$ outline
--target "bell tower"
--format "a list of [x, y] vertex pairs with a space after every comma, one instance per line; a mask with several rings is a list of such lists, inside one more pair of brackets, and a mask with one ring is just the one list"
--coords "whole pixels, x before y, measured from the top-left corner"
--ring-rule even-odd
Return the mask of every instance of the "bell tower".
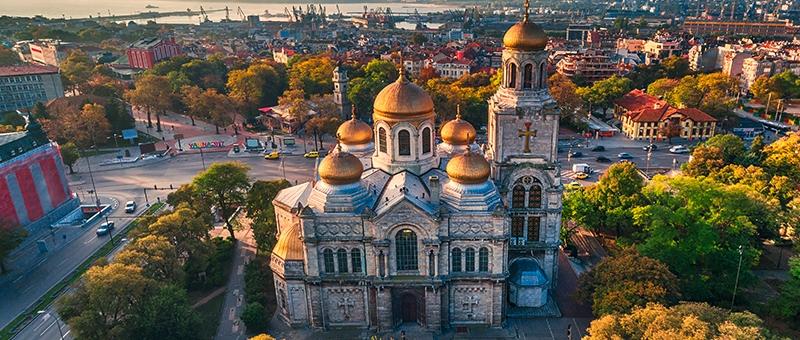
[[[521, 270], [513, 263], [536, 263], [542, 271], [546, 289], [555, 289], [557, 276], [557, 253], [560, 240], [560, 231], [563, 187], [561, 182], [557, 151], [559, 120], [559, 111], [548, 90], [547, 62], [548, 54], [546, 48], [548, 41], [546, 33], [529, 19], [529, 1], [526, 0], [523, 19], [509, 28], [503, 38], [504, 48], [502, 54], [503, 77], [499, 89], [488, 101], [488, 134], [485, 154], [491, 165], [491, 175], [502, 196], [511, 227], [508, 256], [511, 271]], [[546, 301], [521, 300], [512, 302], [518, 307], [527, 306], [543, 306]]]
[[342, 66], [338, 66], [334, 69], [332, 81], [334, 87], [333, 94], [333, 98], [336, 105], [338, 106], [340, 114], [343, 119], [347, 119], [347, 115], [350, 111], [350, 104], [347, 98], [348, 84], [349, 78], [348, 80], [347, 72]]

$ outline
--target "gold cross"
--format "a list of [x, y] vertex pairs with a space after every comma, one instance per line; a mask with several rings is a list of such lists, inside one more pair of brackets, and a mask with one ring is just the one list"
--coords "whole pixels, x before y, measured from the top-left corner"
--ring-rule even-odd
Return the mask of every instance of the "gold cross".
[[525, 127], [525, 130], [518, 130], [518, 136], [520, 137], [524, 137], [525, 139], [524, 149], [523, 152], [525, 153], [529, 153], [531, 152], [530, 147], [530, 137], [536, 137], [537, 130], [530, 130], [532, 122], [526, 122], [524, 123]]

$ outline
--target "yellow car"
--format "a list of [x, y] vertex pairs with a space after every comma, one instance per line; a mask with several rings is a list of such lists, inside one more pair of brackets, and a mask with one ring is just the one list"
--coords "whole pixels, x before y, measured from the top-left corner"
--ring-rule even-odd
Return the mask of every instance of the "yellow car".
[[280, 155], [278, 151], [273, 151], [264, 155], [264, 159], [270, 160], [279, 159], [280, 157]]
[[305, 159], [306, 158], [318, 158], [319, 156], [319, 152], [317, 151], [311, 151], [304, 154]]
[[578, 182], [574, 181], [565, 185], [566, 189], [570, 190], [574, 190], [579, 189], [583, 186]]
[[590, 176], [587, 173], [583, 172], [579, 172], [575, 174], [575, 178], [583, 180], [584, 179], [586, 179]]

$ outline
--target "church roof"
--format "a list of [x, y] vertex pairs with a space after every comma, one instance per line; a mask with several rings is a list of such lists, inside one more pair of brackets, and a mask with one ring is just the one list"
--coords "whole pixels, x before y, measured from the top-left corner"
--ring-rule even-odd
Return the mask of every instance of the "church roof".
[[301, 204], [306, 206], [308, 197], [313, 187], [311, 182], [306, 182], [301, 184], [284, 189], [279, 192], [273, 200], [285, 204], [289, 208], [296, 207], [298, 203], [302, 203]]
[[419, 177], [410, 173], [404, 171], [392, 176], [386, 183], [380, 195], [374, 204], [374, 210], [377, 215], [387, 211], [401, 201], [406, 200], [430, 214], [434, 214], [438, 209], [430, 202], [430, 191]]
[[511, 274], [509, 280], [513, 283], [520, 286], [540, 286], [545, 285], [548, 281], [541, 268], [535, 260], [527, 258], [523, 258], [513, 262], [509, 270]]

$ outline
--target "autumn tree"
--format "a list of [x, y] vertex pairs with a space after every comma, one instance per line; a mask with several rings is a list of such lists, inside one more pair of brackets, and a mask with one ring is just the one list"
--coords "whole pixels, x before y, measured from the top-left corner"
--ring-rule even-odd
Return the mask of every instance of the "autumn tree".
[[4, 46], [0, 46], [0, 66], [9, 66], [18, 65], [22, 63], [22, 61], [17, 53], [10, 49]]
[[192, 85], [184, 85], [181, 89], [181, 99], [186, 110], [184, 113], [190, 118], [192, 126], [195, 126], [195, 118], [207, 117], [210, 110], [206, 106], [202, 99], [204, 92], [200, 87]]
[[157, 119], [157, 131], [161, 133], [160, 115], [164, 113], [172, 107], [172, 92], [167, 90], [170, 88], [169, 80], [164, 76], [158, 76], [146, 74], [136, 80], [134, 89], [125, 92], [125, 98], [134, 106], [141, 107], [145, 109], [147, 115], [148, 127], [153, 127], [151, 113], [155, 111]]
[[309, 110], [312, 109], [305, 97], [305, 95], [303, 91], [299, 89], [292, 89], [284, 92], [284, 94], [279, 98], [278, 102], [281, 107], [284, 107], [290, 117], [302, 122], [307, 118]]
[[248, 68], [239, 70], [232, 70], [228, 75], [227, 87], [229, 96], [239, 104], [247, 114], [251, 113], [260, 106], [277, 104], [279, 95], [283, 93], [287, 85], [285, 75], [281, 69], [276, 65], [272, 65], [265, 62], [257, 62], [250, 65]]
[[23, 228], [19, 228], [7, 222], [0, 222], [0, 274], [4, 274], [7, 270], [5, 264], [6, 257], [24, 240], [28, 233]]
[[673, 55], [661, 61], [660, 65], [661, 65], [662, 70], [667, 78], [680, 78], [686, 76], [690, 71], [690, 67], [688, 59], [678, 56]]
[[63, 163], [69, 168], [70, 174], [75, 174], [73, 167], [77, 161], [81, 157], [78, 149], [74, 142], [69, 142], [61, 146], [60, 150]]
[[105, 141], [110, 134], [111, 126], [106, 117], [104, 106], [97, 104], [85, 104], [80, 111], [74, 110], [69, 110], [61, 114], [57, 124], [51, 124], [54, 130], [47, 132], [52, 132], [54, 136], [60, 140], [68, 140], [83, 148], [89, 147]]
[[87, 54], [77, 49], [71, 52], [64, 61], [61, 62], [59, 66], [61, 77], [64, 87], [69, 89], [74, 93], [78, 90], [82, 89], [88, 81], [92, 74], [95, 64]]
[[258, 251], [271, 251], [275, 241], [275, 237], [277, 233], [277, 225], [275, 219], [275, 212], [272, 202], [280, 190], [290, 187], [289, 181], [284, 180], [266, 181], [255, 181], [247, 193], [246, 204], [248, 215], [253, 221], [252, 227], [254, 237], [258, 246]]
[[567, 77], [559, 73], [554, 73], [548, 80], [548, 87], [551, 95], [558, 105], [561, 110], [561, 120], [574, 125], [584, 114], [581, 110], [584, 104], [583, 100], [576, 94], [577, 86]]
[[584, 339], [589, 340], [612, 339], [638, 339], [647, 340], [670, 339], [712, 339], [716, 340], [731, 339], [771, 339], [772, 335], [764, 326], [763, 321], [750, 312], [733, 312], [704, 303], [688, 302], [671, 307], [666, 307], [659, 304], [651, 303], [644, 307], [635, 308], [632, 312], [624, 314], [609, 314], [591, 322]]
[[[182, 204], [171, 212], [160, 217], [148, 227], [148, 234], [159, 238], [142, 241], [143, 246], [148, 245], [162, 247], [161, 252], [167, 256], [173, 252], [182, 263], [196, 257], [204, 257], [209, 250], [206, 242], [209, 238], [208, 232], [214, 227], [186, 205]], [[171, 268], [171, 263], [167, 260], [148, 272], [152, 272], [162, 275], [169, 275], [177, 273]], [[167, 249], [165, 244], [157, 244], [162, 240], [167, 241], [175, 250]]]
[[592, 269], [579, 277], [578, 294], [582, 300], [589, 302], [595, 315], [599, 316], [610, 314], [630, 313], [634, 307], [641, 307], [652, 302], [669, 305], [677, 302], [680, 295], [678, 291], [678, 282], [676, 276], [670, 272], [668, 267], [660, 261], [638, 254], [635, 250], [629, 249], [621, 254], [605, 258]]
[[647, 93], [653, 96], [660, 98], [668, 98], [673, 90], [678, 86], [679, 80], [667, 78], [662, 78], [655, 81], [648, 85], [647, 89]]
[[319, 95], [331, 93], [333, 90], [332, 76], [335, 65], [334, 61], [328, 56], [316, 56], [310, 57], [293, 64], [289, 70], [289, 88], [295, 90], [301, 90], [308, 95]]
[[143, 275], [154, 280], [164, 282], [182, 282], [184, 273], [182, 267], [176, 248], [167, 237], [154, 234], [152, 234], [136, 239], [128, 245], [115, 258], [115, 262], [124, 264], [135, 265], [141, 268]]
[[174, 284], [168, 284], [160, 286], [141, 303], [136, 306], [134, 312], [126, 323], [127, 339], [146, 340], [172, 339], [177, 340], [190, 340], [202, 338], [200, 331], [202, 327], [202, 320], [198, 312], [192, 308], [185, 290]]
[[248, 176], [249, 167], [239, 162], [226, 162], [224, 163], [214, 163], [206, 170], [195, 177], [192, 182], [198, 191], [211, 200], [219, 210], [221, 216], [224, 220], [232, 239], [235, 239], [234, 228], [229, 219], [232, 215], [237, 207], [243, 205], [245, 201], [247, 191], [250, 187]]

